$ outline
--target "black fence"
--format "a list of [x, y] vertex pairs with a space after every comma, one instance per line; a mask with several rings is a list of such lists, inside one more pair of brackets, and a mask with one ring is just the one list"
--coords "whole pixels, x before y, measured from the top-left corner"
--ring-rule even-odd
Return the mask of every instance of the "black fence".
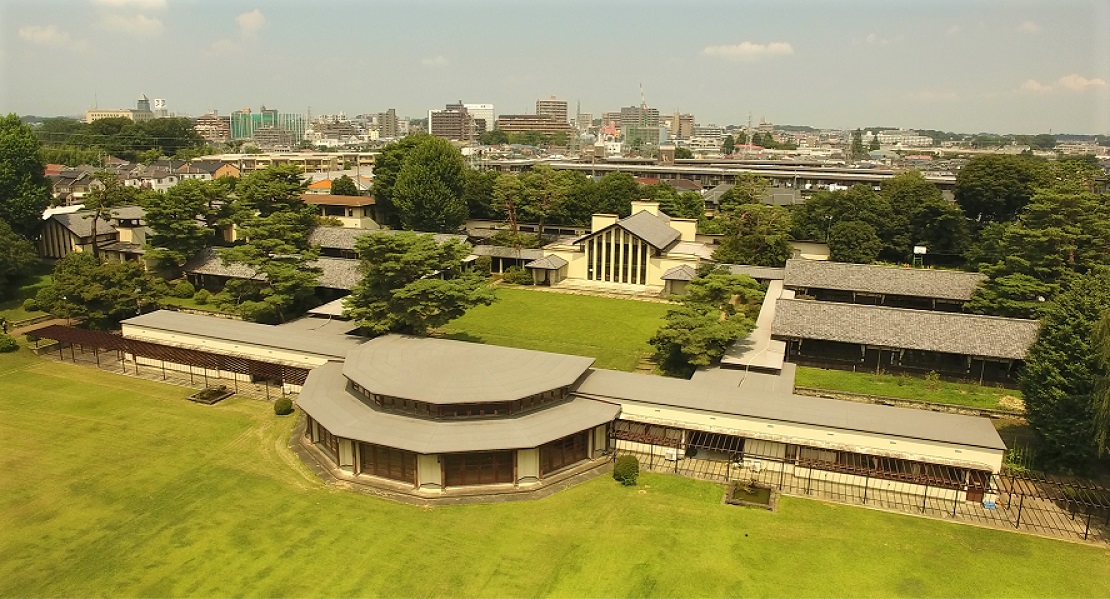
[[679, 429], [619, 421], [612, 441], [616, 455], [630, 454], [639, 458], [641, 470], [669, 473], [723, 483], [736, 480], [751, 481], [778, 489], [780, 493], [931, 516], [1051, 536], [1110, 543], [1110, 490], [1091, 482], [1028, 472], [1006, 471], [998, 473], [863, 454], [773, 443], [783, 449], [782, 455], [763, 455], [745, 450], [745, 446], [766, 447], [772, 445], [729, 435], [687, 431], [684, 443]]

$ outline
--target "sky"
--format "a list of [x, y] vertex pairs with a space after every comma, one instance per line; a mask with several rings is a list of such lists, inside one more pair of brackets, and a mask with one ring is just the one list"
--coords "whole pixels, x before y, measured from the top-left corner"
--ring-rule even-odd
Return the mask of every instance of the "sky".
[[222, 114], [262, 104], [286, 112], [357, 115], [396, 108], [399, 115], [420, 118], [449, 102], [493, 103], [498, 114], [532, 113], [537, 99], [556, 96], [594, 115], [641, 103], [641, 84], [646, 102], [663, 113], [690, 112], [700, 124], [775, 123], [846, 129], [883, 126], [965, 132], [1110, 134], [1110, 0], [748, 1], [508, 1], [398, 2], [322, 0], [0, 0], [0, 111], [44, 116], [81, 115], [87, 108], [131, 108], [139, 94], [166, 99], [169, 111], [195, 116], [214, 109]]

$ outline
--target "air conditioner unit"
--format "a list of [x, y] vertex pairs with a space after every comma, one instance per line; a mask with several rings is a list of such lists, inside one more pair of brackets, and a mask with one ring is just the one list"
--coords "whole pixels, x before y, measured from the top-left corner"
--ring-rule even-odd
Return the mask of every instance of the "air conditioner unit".
[[761, 468], [761, 463], [759, 460], [749, 459], [743, 459], [743, 468], [751, 470], [754, 474], [760, 472]]
[[673, 461], [677, 462], [679, 459], [678, 449], [672, 448], [665, 450], [664, 459], [667, 461]]

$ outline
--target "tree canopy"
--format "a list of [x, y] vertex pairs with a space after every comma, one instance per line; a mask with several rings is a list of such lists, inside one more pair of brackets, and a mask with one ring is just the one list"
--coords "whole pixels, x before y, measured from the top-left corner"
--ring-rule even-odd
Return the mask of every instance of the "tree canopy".
[[236, 225], [238, 242], [234, 246], [217, 250], [224, 264], [242, 264], [254, 273], [250, 279], [230, 279], [222, 292], [214, 300], [224, 308], [238, 313], [249, 320], [261, 322], [282, 322], [306, 309], [318, 282], [320, 270], [312, 264], [318, 256], [318, 249], [310, 245], [309, 236], [316, 223], [316, 211], [301, 198], [305, 185], [298, 167], [284, 165], [258, 170], [242, 178], [236, 187], [237, 197], [233, 203], [231, 219]]
[[36, 297], [37, 303], [45, 310], [55, 315], [86, 319], [90, 327], [101, 329], [117, 328], [121, 320], [158, 308], [160, 299], [166, 292], [165, 281], [148, 273], [138, 261], [100, 261], [90, 253], [74, 252], [60, 259], [55, 265], [51, 284], [40, 290]]
[[345, 302], [345, 315], [356, 321], [367, 330], [379, 334], [389, 332], [424, 334], [430, 329], [439, 327], [460, 316], [473, 306], [490, 304], [496, 299], [484, 276], [477, 272], [463, 272], [462, 261], [471, 252], [468, 245], [455, 240], [438, 243], [432, 235], [423, 235], [412, 232], [399, 232], [394, 234], [374, 233], [362, 236], [356, 242], [356, 251], [361, 261], [364, 277]]
[[987, 154], [973, 158], [958, 172], [955, 187], [955, 200], [968, 218], [981, 224], [1012, 221], [1033, 195], [1037, 187], [1043, 183], [1046, 177], [1046, 168], [1043, 160], [1021, 155]]
[[123, 117], [98, 120], [88, 123], [67, 118], [47, 119], [34, 131], [46, 150], [61, 148], [81, 149], [87, 152], [103, 153], [132, 161], [149, 161], [164, 156], [176, 157], [182, 159], [194, 157], [205, 144], [204, 139], [196, 132], [191, 119], [174, 117], [136, 121]]
[[734, 275], [723, 272], [711, 272], [690, 282], [687, 286], [687, 292], [680, 305], [668, 311], [664, 324], [649, 341], [655, 349], [655, 359], [667, 375], [689, 378], [697, 368], [718, 362], [730, 345], [754, 327], [754, 316], [762, 299], [763, 293], [756, 282], [746, 275]]
[[409, 230], [436, 232], [455, 232], [464, 223], [468, 215], [467, 203], [464, 197], [464, 164], [460, 153], [450, 142], [436, 137], [422, 136], [419, 144], [406, 153], [391, 192], [391, 201], [401, 228]]
[[50, 197], [36, 138], [30, 126], [23, 124], [14, 113], [0, 119], [0, 221], [7, 223], [16, 234], [29, 239], [33, 238], [42, 226], [42, 211], [50, 205]]
[[793, 254], [790, 231], [792, 227], [791, 216], [788, 210], [782, 207], [762, 204], [745, 204], [734, 208], [715, 219], [721, 221], [724, 237], [714, 253], [714, 259], [721, 263], [745, 264], [762, 266], [781, 267]]
[[875, 261], [882, 248], [882, 242], [872, 225], [864, 221], [859, 220], [837, 221], [831, 228], [828, 242], [831, 260], [842, 262], [869, 264]]
[[1038, 436], [1043, 460], [1048, 464], [1080, 471], [1086, 469], [1097, 454], [1100, 433], [1096, 426], [1099, 381], [1106, 381], [1108, 365], [1100, 348], [1095, 346], [1096, 328], [1110, 305], [1110, 271], [1100, 267], [1088, 273], [1071, 277], [1064, 290], [1043, 311], [1042, 323], [1036, 340], [1027, 353], [1021, 377], [1021, 387], [1025, 401], [1028, 422]]
[[197, 179], [187, 179], [163, 192], [150, 194], [143, 202], [145, 223], [153, 231], [147, 240], [147, 258], [174, 270], [183, 266], [188, 259], [214, 241], [215, 230], [221, 221], [229, 217], [231, 207], [228, 201], [228, 191], [221, 181], [204, 181]]
[[361, 195], [358, 188], [353, 180], [345, 174], [332, 181], [332, 184], [330, 194], [333, 195], [356, 196]]
[[31, 273], [38, 261], [38, 257], [35, 247], [30, 241], [15, 233], [5, 221], [0, 220], [0, 298], [6, 296], [8, 292], [14, 288], [14, 282], [21, 277]]

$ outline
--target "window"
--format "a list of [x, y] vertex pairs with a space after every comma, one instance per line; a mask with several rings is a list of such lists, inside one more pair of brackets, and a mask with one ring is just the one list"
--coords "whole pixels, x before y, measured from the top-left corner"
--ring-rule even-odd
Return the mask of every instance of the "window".
[[497, 451], [454, 454], [443, 455], [444, 478], [446, 487], [458, 486], [514, 483], [515, 451]]
[[339, 449], [338, 444], [338, 438], [333, 435], [329, 430], [318, 424], [318, 430], [320, 434], [320, 438], [317, 440], [317, 444], [330, 451], [332, 457], [336, 460], [338, 460], [338, 453]]
[[582, 461], [588, 458], [589, 431], [584, 431], [545, 444], [540, 447], [540, 472], [542, 476]]
[[360, 469], [363, 473], [399, 481], [416, 484], [416, 454], [408, 451], [372, 444], [360, 443]]

